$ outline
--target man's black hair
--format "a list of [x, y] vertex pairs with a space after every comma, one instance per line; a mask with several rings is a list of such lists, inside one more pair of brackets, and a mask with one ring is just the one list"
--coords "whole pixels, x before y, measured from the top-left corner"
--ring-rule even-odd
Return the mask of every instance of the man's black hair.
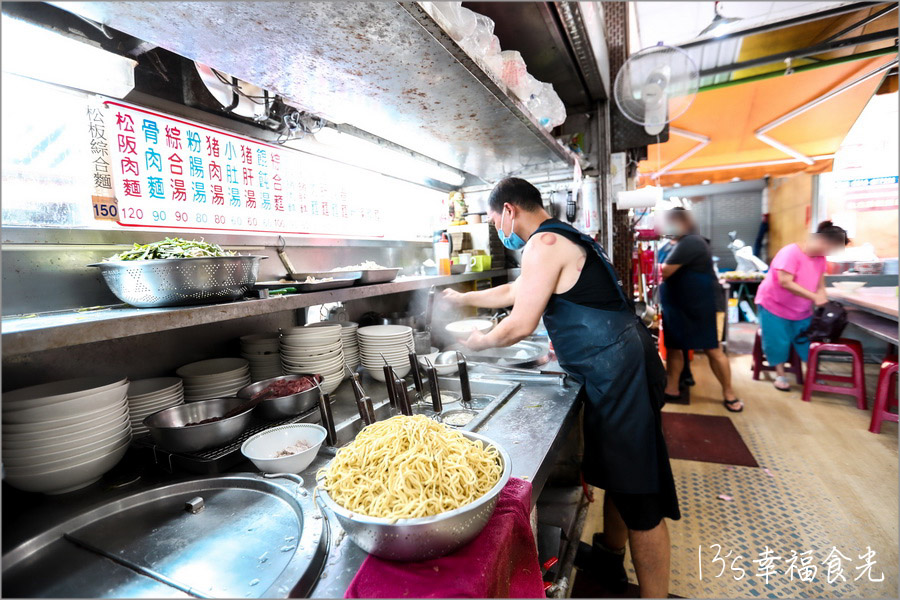
[[502, 180], [495, 185], [489, 197], [489, 208], [496, 213], [500, 213], [505, 203], [509, 203], [529, 212], [537, 210], [543, 207], [543, 203], [541, 195], [537, 188], [524, 179], [510, 177]]

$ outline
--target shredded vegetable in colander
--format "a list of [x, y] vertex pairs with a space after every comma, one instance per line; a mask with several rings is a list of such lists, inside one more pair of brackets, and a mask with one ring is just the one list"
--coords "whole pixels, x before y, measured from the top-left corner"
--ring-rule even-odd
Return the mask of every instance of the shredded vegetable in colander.
[[215, 257], [234, 256], [233, 252], [223, 250], [219, 245], [195, 240], [186, 240], [179, 238], [167, 238], [161, 241], [142, 245], [136, 244], [130, 249], [105, 259], [107, 261], [131, 261], [188, 258], [203, 257]]

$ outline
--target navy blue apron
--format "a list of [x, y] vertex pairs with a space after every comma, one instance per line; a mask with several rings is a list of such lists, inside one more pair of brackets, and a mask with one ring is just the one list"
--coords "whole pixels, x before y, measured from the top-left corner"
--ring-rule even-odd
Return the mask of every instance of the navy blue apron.
[[714, 276], [710, 273], [695, 271], [683, 266], [660, 285], [660, 302], [661, 303], [666, 349], [697, 350], [717, 348], [719, 343], [716, 321], [716, 298], [721, 292]]
[[[620, 286], [616, 285], [623, 307], [618, 311], [602, 310], [573, 303], [553, 294], [542, 316], [561, 366], [582, 386], [580, 394], [584, 402], [584, 444], [583, 474], [587, 483], [610, 491], [629, 494], [661, 493], [660, 486], [674, 486], [659, 417], [665, 383], [665, 371], [649, 333], [635, 314]], [[534, 233], [558, 231], [576, 234], [582, 246], [596, 253], [615, 283], [617, 277], [603, 248], [589, 237], [559, 221], [546, 221]]]

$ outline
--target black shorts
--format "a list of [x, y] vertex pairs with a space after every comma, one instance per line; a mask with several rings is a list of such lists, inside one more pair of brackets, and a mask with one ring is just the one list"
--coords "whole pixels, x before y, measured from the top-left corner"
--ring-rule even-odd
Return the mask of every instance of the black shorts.
[[644, 531], [655, 528], [664, 518], [676, 520], [680, 518], [680, 514], [676, 500], [667, 494], [654, 493], [650, 494], [630, 494], [607, 491], [606, 493], [617, 509], [629, 530]]

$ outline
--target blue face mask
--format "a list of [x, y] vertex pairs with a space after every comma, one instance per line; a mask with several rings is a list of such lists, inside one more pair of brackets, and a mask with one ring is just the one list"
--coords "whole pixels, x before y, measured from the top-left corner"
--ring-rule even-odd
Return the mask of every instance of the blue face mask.
[[521, 249], [527, 244], [514, 230], [514, 218], [512, 221], [511, 228], [511, 232], [509, 236], [506, 236], [503, 230], [503, 220], [505, 216], [505, 210], [502, 214], [501, 219], [500, 228], [498, 228], [498, 237], [505, 248], [515, 251]]

